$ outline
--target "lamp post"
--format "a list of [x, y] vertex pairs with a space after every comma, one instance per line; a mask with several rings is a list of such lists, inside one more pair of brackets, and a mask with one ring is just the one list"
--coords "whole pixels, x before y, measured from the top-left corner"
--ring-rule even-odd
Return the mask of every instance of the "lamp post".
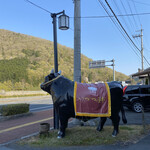
[[[59, 25], [59, 29], [64, 30], [70, 29], [69, 28], [69, 16], [65, 15], [65, 11], [63, 10], [62, 12], [56, 13], [52, 13], [51, 16], [53, 19], [52, 24], [53, 22], [53, 31], [54, 45], [54, 63], [55, 73], [59, 72], [58, 71], [58, 65], [57, 50], [57, 28], [56, 19], [57, 15], [60, 15], [59, 18], [58, 17]], [[61, 15], [59, 14], [63, 14]]]
[[[65, 15], [65, 11], [63, 10], [62, 12], [56, 13], [51, 13], [51, 17], [53, 18], [52, 24], [53, 22], [53, 31], [54, 47], [54, 69], [56, 74], [58, 71], [58, 64], [57, 49], [57, 27], [56, 18], [59, 14], [60, 16], [58, 17], [59, 29], [64, 30], [70, 29], [69, 28], [69, 16]], [[57, 109], [56, 110], [55, 105], [53, 109], [54, 111], [54, 129], [59, 129], [59, 117]]]

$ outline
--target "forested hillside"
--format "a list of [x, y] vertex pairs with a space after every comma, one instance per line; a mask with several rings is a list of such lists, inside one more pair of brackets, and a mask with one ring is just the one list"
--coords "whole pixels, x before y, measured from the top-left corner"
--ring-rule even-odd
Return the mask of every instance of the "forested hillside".
[[[54, 57], [53, 42], [47, 40], [34, 37], [1, 29], [0, 30], [0, 90], [28, 90], [39, 89], [39, 84], [43, 81], [45, 76], [49, 73], [52, 68], [54, 68]], [[82, 75], [82, 81], [86, 76], [90, 82], [103, 81], [112, 81], [113, 77], [113, 73], [112, 69], [108, 68], [96, 69], [89, 69], [88, 66], [90, 60], [92, 59], [85, 57], [87, 56], [82, 55], [81, 61], [82, 65], [81, 71]], [[73, 66], [74, 64], [73, 49], [58, 44], [58, 58], [59, 70], [61, 70], [63, 75], [69, 79], [73, 80]], [[128, 78], [129, 77], [116, 71], [116, 80], [120, 81]]]

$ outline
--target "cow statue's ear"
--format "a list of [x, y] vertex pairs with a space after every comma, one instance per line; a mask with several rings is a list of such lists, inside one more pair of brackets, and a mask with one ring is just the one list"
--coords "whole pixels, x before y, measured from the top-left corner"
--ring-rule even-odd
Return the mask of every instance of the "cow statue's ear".
[[54, 69], [52, 69], [50, 73], [50, 74], [54, 73]]
[[61, 70], [59, 70], [58, 74], [60, 75], [61, 74]]

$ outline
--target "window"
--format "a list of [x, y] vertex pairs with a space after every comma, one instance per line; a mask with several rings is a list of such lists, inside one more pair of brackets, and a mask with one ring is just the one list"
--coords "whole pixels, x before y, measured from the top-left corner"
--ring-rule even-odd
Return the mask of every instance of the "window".
[[132, 90], [132, 94], [139, 94], [139, 87], [133, 87]]
[[150, 94], [150, 87], [142, 87], [141, 89], [141, 93], [144, 94]]
[[137, 86], [132, 87], [131, 85], [131, 87], [127, 87], [126, 92], [126, 94], [139, 94], [139, 87]]
[[131, 89], [133, 88], [129, 86], [129, 88], [128, 86], [125, 92], [125, 94], [132, 94]]

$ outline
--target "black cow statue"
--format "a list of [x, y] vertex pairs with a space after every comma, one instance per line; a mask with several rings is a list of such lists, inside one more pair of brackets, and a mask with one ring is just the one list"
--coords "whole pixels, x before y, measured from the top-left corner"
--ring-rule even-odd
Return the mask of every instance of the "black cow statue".
[[[53, 103], [59, 115], [60, 123], [60, 130], [58, 133], [58, 138], [61, 138], [65, 136], [65, 130], [67, 127], [68, 123], [68, 119], [72, 117], [74, 118], [75, 117], [78, 119], [82, 119], [83, 121], [87, 121], [90, 117], [89, 118], [80, 116], [76, 117], [75, 114], [74, 104], [73, 100], [74, 94], [74, 86], [75, 82], [68, 79], [61, 75], [60, 76], [60, 72], [56, 73], [52, 70], [50, 74], [49, 75], [45, 77], [45, 81], [41, 84], [41, 89], [49, 93], [52, 97]], [[108, 85], [110, 90], [111, 98], [111, 114], [110, 118], [114, 127], [114, 129], [112, 135], [114, 137], [118, 134], [119, 130], [119, 124], [120, 118], [119, 114], [120, 110], [122, 114], [122, 119], [124, 123], [128, 123], [127, 122], [125, 115], [125, 114], [122, 103], [122, 99], [123, 93], [122, 86], [120, 83], [113, 81], [115, 82], [109, 82]], [[101, 119], [97, 128], [98, 132], [102, 130], [107, 118], [105, 117], [101, 117]]]

